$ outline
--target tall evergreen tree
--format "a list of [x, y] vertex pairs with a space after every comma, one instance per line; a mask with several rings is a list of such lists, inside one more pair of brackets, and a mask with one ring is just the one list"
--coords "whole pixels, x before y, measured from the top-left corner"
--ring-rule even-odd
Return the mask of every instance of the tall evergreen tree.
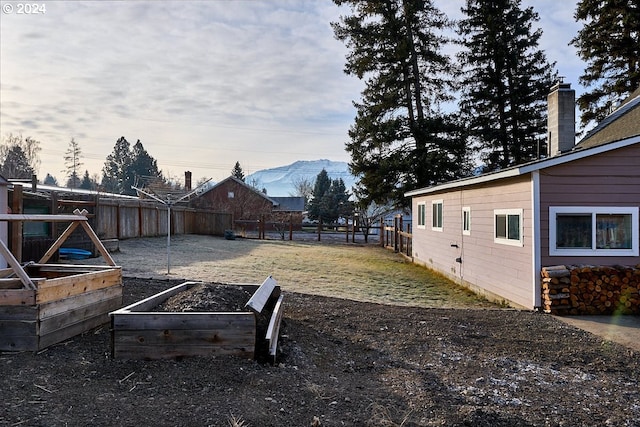
[[433, 4], [431, 0], [333, 0], [338, 5], [349, 5], [352, 15], [341, 17], [340, 22], [332, 24], [336, 38], [344, 42], [350, 51], [345, 68], [346, 73], [365, 80], [366, 85], [359, 102], [354, 102], [357, 112], [355, 122], [349, 132], [350, 140], [345, 147], [351, 155], [350, 170], [358, 177], [366, 200], [386, 201], [390, 198], [399, 204], [405, 201], [402, 194], [410, 188], [429, 185], [462, 175], [466, 164], [465, 145], [456, 132], [458, 128], [453, 117], [441, 113], [440, 104], [451, 99], [450, 83], [451, 65], [450, 58], [441, 51], [446, 40], [441, 34], [451, 23]]
[[637, 0], [579, 0], [574, 17], [578, 21], [583, 21], [584, 25], [577, 35], [571, 42], [578, 50], [579, 57], [586, 62], [587, 66], [580, 78], [580, 83], [589, 88], [577, 100], [581, 113], [581, 123], [583, 127], [592, 122], [601, 122], [615, 106], [640, 86], [640, 5]]
[[117, 140], [112, 153], [107, 156], [106, 161], [103, 167], [102, 186], [105, 191], [120, 194], [133, 194], [131, 187], [134, 184], [133, 177], [129, 175], [130, 167], [132, 161], [129, 142], [123, 136]]
[[460, 102], [460, 110], [467, 123], [469, 135], [481, 153], [485, 170], [495, 170], [534, 159], [546, 151], [543, 146], [546, 133], [546, 98], [555, 78], [554, 66], [549, 64], [543, 51], [537, 47], [542, 33], [541, 29], [533, 30], [532, 26], [539, 18], [531, 7], [522, 10], [520, 0], [468, 0], [462, 11], [467, 15], [459, 24], [458, 32], [461, 37], [459, 42], [464, 48], [458, 55], [463, 73], [462, 95]]
[[96, 190], [97, 186], [97, 184], [90, 176], [88, 170], [85, 170], [85, 172], [81, 181], [80, 182], [79, 187], [80, 189], [91, 190]]
[[135, 183], [136, 179], [147, 181], [157, 181], [158, 179], [162, 180], [162, 174], [157, 165], [157, 161], [146, 151], [140, 140], [137, 140], [136, 144], [133, 146], [131, 154], [131, 162], [128, 168], [128, 176], [132, 177]]
[[11, 145], [4, 154], [2, 160], [2, 165], [0, 165], [0, 173], [4, 178], [26, 179], [30, 179], [34, 173], [34, 171], [22, 147], [18, 145]]
[[322, 204], [323, 197], [329, 190], [331, 186], [331, 181], [325, 169], [323, 169], [317, 176], [314, 185], [312, 196], [309, 202], [308, 215], [310, 219], [327, 220], [323, 218], [323, 214], [326, 209]]
[[58, 183], [56, 178], [48, 173], [47, 174], [44, 180], [43, 179], [43, 184], [45, 185], [58, 186]]
[[3, 142], [0, 146], [0, 168], [5, 178], [31, 178], [33, 174], [37, 173], [40, 164], [39, 153], [41, 151], [40, 142], [30, 137], [23, 138], [21, 134], [15, 135], [10, 133], [3, 138]]
[[231, 175], [236, 178], [244, 182], [245, 180], [245, 176], [239, 161], [237, 161], [234, 166], [234, 167], [231, 172]]
[[83, 164], [80, 160], [81, 156], [81, 149], [78, 143], [72, 138], [66, 151], [64, 156], [65, 168], [64, 172], [68, 178], [67, 187], [72, 188], [78, 188], [80, 184], [79, 169]]

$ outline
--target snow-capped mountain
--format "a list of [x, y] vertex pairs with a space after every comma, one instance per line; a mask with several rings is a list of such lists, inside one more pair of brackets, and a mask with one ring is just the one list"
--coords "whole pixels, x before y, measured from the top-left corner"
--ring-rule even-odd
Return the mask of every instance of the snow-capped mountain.
[[302, 179], [306, 179], [313, 185], [318, 174], [325, 169], [330, 179], [337, 179], [342, 178], [345, 184], [345, 187], [349, 190], [353, 187], [356, 181], [356, 177], [349, 172], [347, 162], [333, 161], [325, 159], [310, 161], [297, 161], [289, 165], [268, 169], [258, 171], [245, 177], [245, 182], [260, 189], [265, 188], [267, 191], [267, 195], [277, 197], [286, 197], [295, 193], [295, 183]]

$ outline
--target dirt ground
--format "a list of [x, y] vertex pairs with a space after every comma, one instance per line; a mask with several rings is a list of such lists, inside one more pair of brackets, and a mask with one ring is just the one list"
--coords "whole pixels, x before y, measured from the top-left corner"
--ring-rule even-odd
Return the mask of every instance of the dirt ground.
[[[3, 396], [0, 409], [0, 425], [17, 426], [150, 426], [457, 426], [640, 426], [640, 356], [634, 350], [601, 338], [545, 314], [501, 308], [461, 298], [454, 309], [359, 301], [289, 290], [286, 283], [280, 282], [285, 296], [285, 312], [277, 361], [274, 365], [232, 357], [201, 357], [154, 361], [111, 359], [108, 324], [35, 354], [29, 353], [0, 353], [0, 387]], [[124, 301], [127, 305], [184, 281], [184, 277], [146, 271], [141, 264], [125, 264], [126, 249], [121, 255], [114, 254], [125, 268]], [[176, 256], [176, 269], [184, 269], [179, 260]]]

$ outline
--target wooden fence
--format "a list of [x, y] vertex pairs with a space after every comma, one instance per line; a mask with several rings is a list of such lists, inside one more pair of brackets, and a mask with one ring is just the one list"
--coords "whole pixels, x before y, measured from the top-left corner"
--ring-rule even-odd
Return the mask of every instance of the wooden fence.
[[[168, 207], [157, 202], [144, 200], [99, 199], [95, 207], [95, 226], [97, 234], [102, 239], [121, 239], [167, 235], [169, 224], [168, 217], [169, 211]], [[182, 206], [171, 206], [171, 234], [198, 234], [223, 236], [225, 231], [232, 228], [232, 214], [194, 209]]]
[[[22, 186], [15, 186], [10, 198], [10, 207], [13, 213], [36, 213], [69, 214], [75, 209], [86, 209], [90, 225], [102, 241], [116, 240], [140, 237], [151, 237], [167, 235], [169, 225], [168, 216], [169, 210], [167, 206], [151, 200], [105, 198], [97, 196], [75, 195], [51, 193], [50, 201], [42, 198], [34, 199], [23, 198]], [[171, 207], [171, 234], [197, 234], [223, 236], [225, 231], [232, 228], [232, 214], [196, 209], [178, 205]], [[10, 224], [9, 239], [11, 250], [19, 261], [39, 259], [46, 250], [65, 228], [67, 224], [43, 223], [40, 227], [23, 232], [23, 223]], [[93, 251], [93, 245], [84, 234], [74, 232], [67, 241], [69, 245], [82, 249]]]
[[381, 238], [380, 245], [413, 260], [412, 251], [412, 243], [411, 222], [405, 223], [401, 215], [397, 215], [390, 221], [381, 220]]

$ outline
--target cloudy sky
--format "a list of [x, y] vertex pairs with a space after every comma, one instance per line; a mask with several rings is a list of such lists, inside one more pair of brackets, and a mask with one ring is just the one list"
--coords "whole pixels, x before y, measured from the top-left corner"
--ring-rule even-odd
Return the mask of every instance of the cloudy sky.
[[[203, 178], [224, 179], [238, 160], [246, 174], [303, 160], [327, 159], [349, 161], [344, 145], [355, 114], [351, 101], [359, 99], [362, 83], [342, 73], [347, 48], [334, 38], [329, 23], [348, 12], [325, 0], [91, 1], [37, 1], [29, 3], [44, 6], [36, 13], [25, 13], [24, 2], [3, 2], [0, 17], [0, 136], [23, 134], [42, 142], [40, 179], [48, 173], [64, 182], [64, 155], [73, 137], [82, 150], [82, 171], [99, 174], [118, 137], [125, 136], [133, 145], [139, 138], [148, 152], [155, 158], [165, 175], [182, 179], [185, 170], [192, 170], [194, 181]], [[579, 27], [572, 19], [576, 1], [524, 0], [523, 5], [533, 5], [540, 16], [544, 34], [541, 47], [579, 94], [578, 77], [584, 67], [568, 43]], [[436, 4], [452, 18], [458, 17], [463, 0], [436, 0]]]

